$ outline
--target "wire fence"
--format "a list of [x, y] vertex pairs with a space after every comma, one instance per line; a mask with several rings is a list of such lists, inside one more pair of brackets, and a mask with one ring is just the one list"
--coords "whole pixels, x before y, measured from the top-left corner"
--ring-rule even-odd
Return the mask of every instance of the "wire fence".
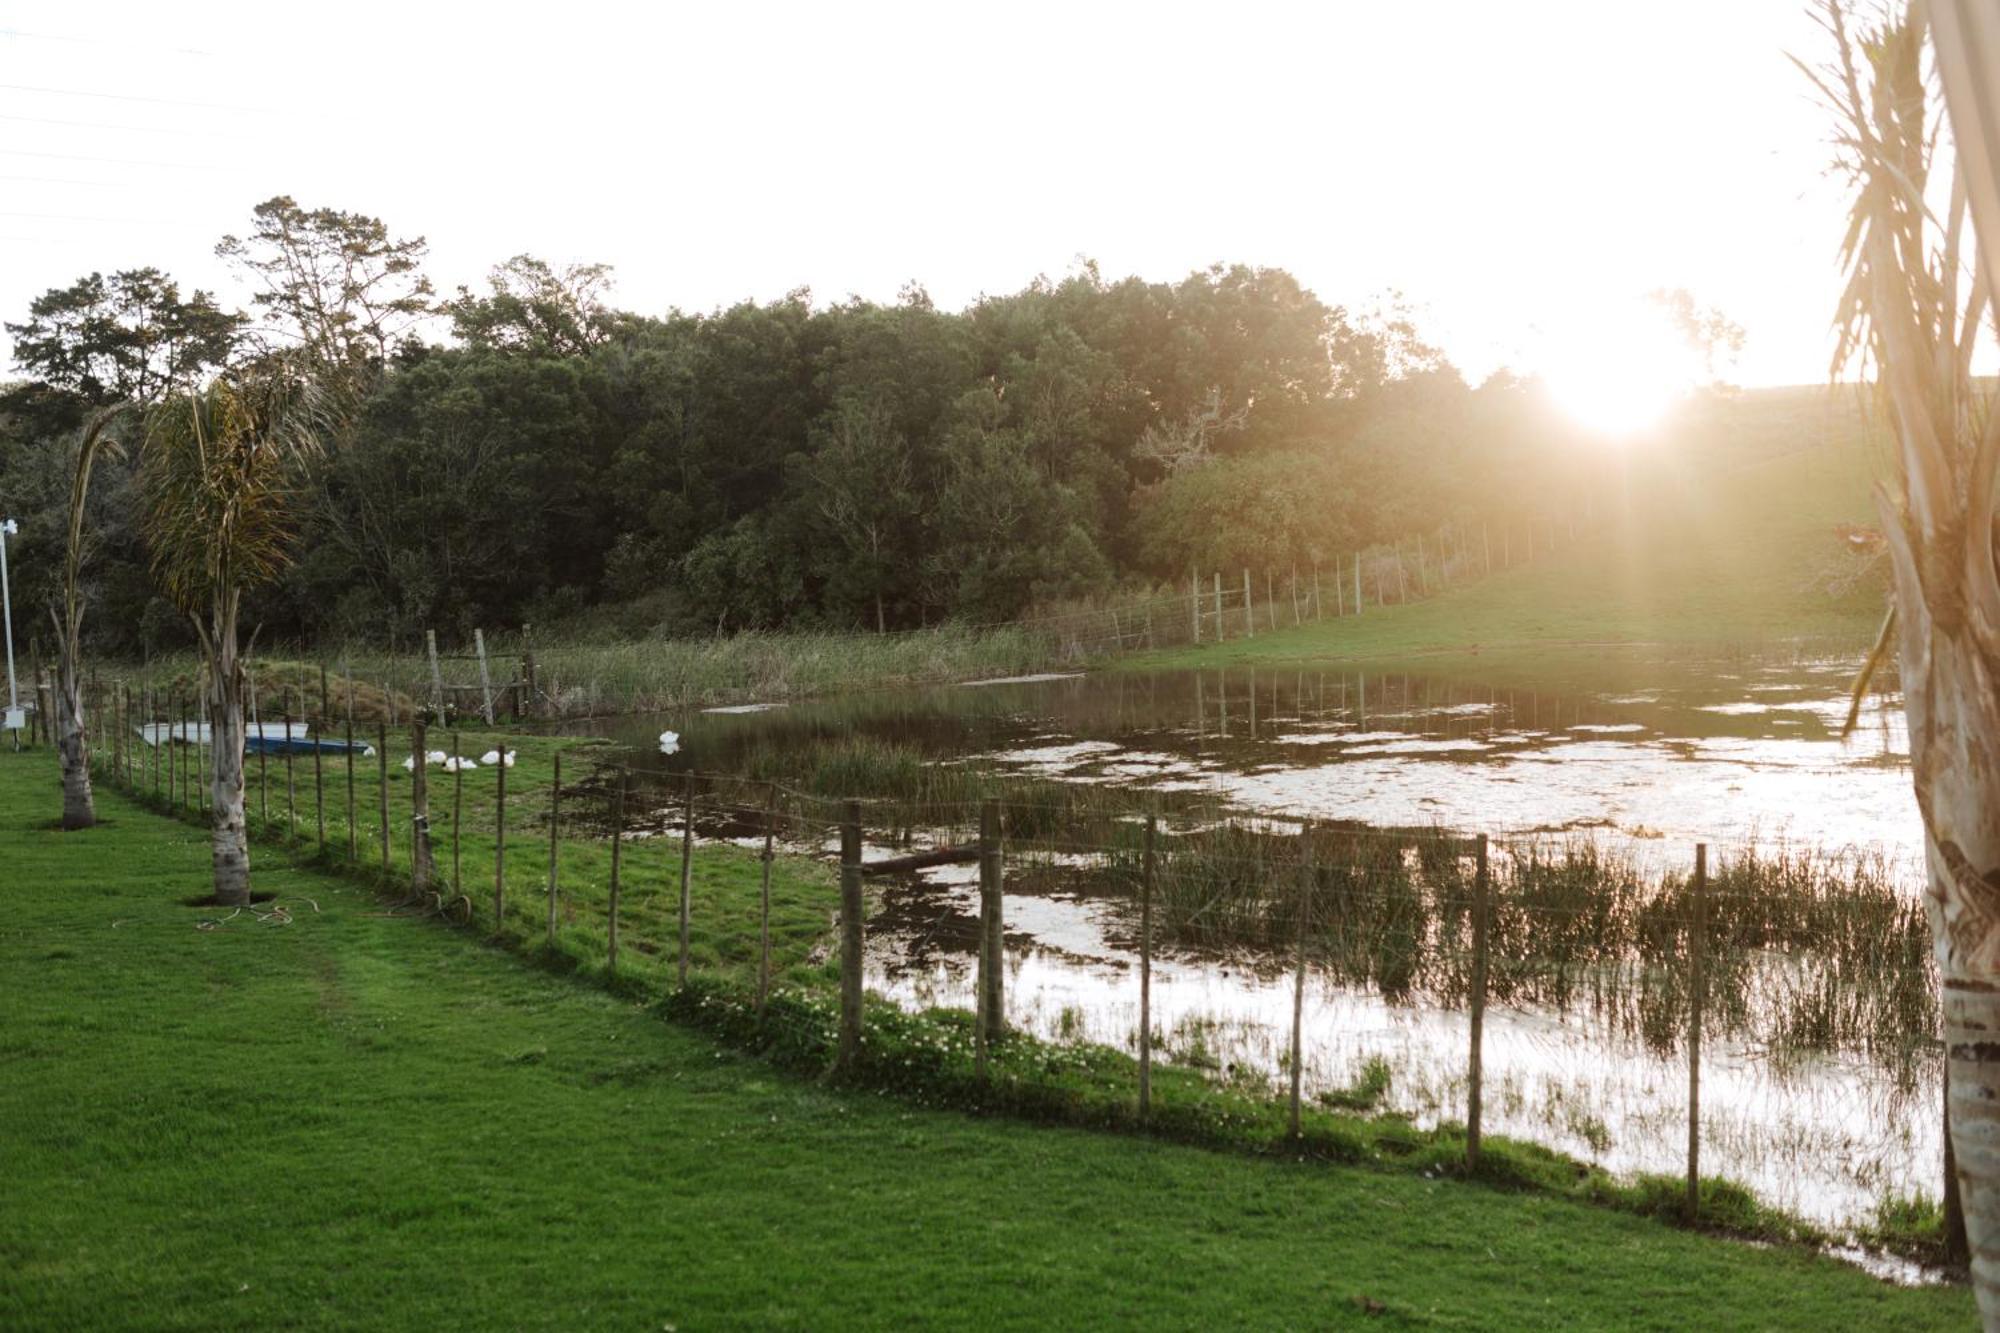
[[[731, 1010], [749, 1038], [853, 1074], [897, 1057], [993, 1089], [1087, 1082], [1099, 1117], [1178, 1126], [1215, 1086], [1255, 1096], [1293, 1141], [1328, 1133], [1324, 1116], [1385, 1109], [1461, 1126], [1464, 1165], [1477, 1170], [1491, 1125], [1635, 1170], [1677, 1155], [1688, 1217], [1701, 1215], [1704, 1146], [1781, 1194], [1813, 1157], [1839, 1164], [1820, 1214], [1937, 1182], [1942, 1152], [1938, 992], [1924, 909], [1878, 858], [1732, 843], [1701, 844], [1683, 864], [1651, 864], [1593, 842], [1432, 829], [1379, 829], [1138, 792], [1124, 801], [1066, 784], [933, 788], [921, 799], [853, 799], [741, 774], [659, 771], [539, 739], [351, 721], [331, 696], [258, 737], [244, 769], [250, 834], [393, 888], [401, 909], [480, 927], [637, 989]], [[202, 728], [122, 686], [92, 695], [95, 775], [164, 809], [200, 814], [212, 803], [212, 751]], [[895, 1014], [935, 1006], [963, 1015], [934, 1044], [871, 1036]]]
[[[263, 650], [251, 682], [253, 698], [268, 701], [275, 715], [289, 695], [302, 716], [316, 690], [315, 669], [357, 697], [359, 718], [398, 727], [420, 718], [434, 725], [596, 717], [753, 699], [780, 699], [852, 686], [858, 681], [925, 683], [1075, 668], [1123, 653], [1233, 641], [1431, 598], [1548, 556], [1599, 528], [1594, 507], [1566, 519], [1454, 520], [1408, 538], [1303, 562], [1191, 572], [1185, 585], [1123, 591], [990, 622], [947, 621], [934, 627], [876, 632], [741, 633], [609, 643], [560, 641], [519, 629], [474, 630], [462, 641], [443, 640], [434, 629], [402, 652], [368, 648]], [[199, 693], [198, 664], [190, 657], [166, 657], [129, 677], [162, 699]], [[53, 669], [31, 644], [27, 700], [38, 728], [53, 715]]]

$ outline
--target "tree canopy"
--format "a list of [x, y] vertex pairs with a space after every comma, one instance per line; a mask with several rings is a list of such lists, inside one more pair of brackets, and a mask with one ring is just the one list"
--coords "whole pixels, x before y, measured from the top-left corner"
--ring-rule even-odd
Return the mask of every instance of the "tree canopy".
[[[1533, 385], [1505, 377], [1470, 388], [1396, 298], [1364, 312], [1328, 304], [1281, 269], [1219, 264], [1172, 282], [1106, 278], [1094, 264], [947, 312], [913, 283], [893, 302], [817, 302], [805, 291], [702, 313], [622, 311], [610, 300], [610, 269], [517, 255], [494, 267], [483, 289], [435, 300], [422, 238], [400, 238], [379, 218], [275, 197], [255, 207], [250, 231], [217, 247], [252, 280], [255, 324], [149, 268], [88, 277], [38, 298], [14, 332], [24, 381], [0, 393], [0, 485], [23, 497], [51, 490], [61, 443], [96, 404], [152, 401], [202, 385], [238, 356], [306, 365], [332, 402], [326, 447], [298, 482], [299, 560], [253, 596], [252, 618], [270, 635], [381, 640], [480, 625], [594, 619], [631, 631], [802, 626], [883, 629], [1014, 616], [1036, 603], [1185, 578], [1191, 568], [1300, 566], [1436, 525], [1475, 506], [1486, 515], [1554, 513], [1582, 481], [1571, 435]], [[115, 476], [105, 488], [96, 634], [125, 649], [159, 646], [183, 631], [143, 578], [127, 487]], [[1733, 325], [1681, 295], [1672, 299], [1693, 330], [1727, 350]]]

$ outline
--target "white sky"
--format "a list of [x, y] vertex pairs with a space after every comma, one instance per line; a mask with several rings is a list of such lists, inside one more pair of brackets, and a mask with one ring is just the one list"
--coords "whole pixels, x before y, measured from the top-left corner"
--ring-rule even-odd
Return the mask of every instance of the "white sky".
[[210, 251], [271, 194], [383, 216], [394, 232], [428, 237], [433, 278], [444, 293], [513, 253], [614, 264], [618, 304], [648, 313], [775, 297], [804, 284], [821, 300], [890, 298], [913, 277], [947, 308], [1097, 259], [1106, 275], [1172, 279], [1217, 260], [1284, 266], [1330, 303], [1363, 306], [1391, 286], [1422, 308], [1425, 326], [1474, 380], [1501, 363], [1532, 370], [1601, 357], [1602, 312], [1660, 286], [1685, 286], [1747, 327], [1750, 342], [1733, 378], [1748, 385], [1824, 379], [1842, 199], [1823, 174], [1828, 126], [1785, 53], [1824, 54], [1801, 0], [1461, 3], [923, 5], [260, 3], [0, 3], [0, 318], [19, 322], [33, 296], [91, 271], [150, 264], [241, 302]]

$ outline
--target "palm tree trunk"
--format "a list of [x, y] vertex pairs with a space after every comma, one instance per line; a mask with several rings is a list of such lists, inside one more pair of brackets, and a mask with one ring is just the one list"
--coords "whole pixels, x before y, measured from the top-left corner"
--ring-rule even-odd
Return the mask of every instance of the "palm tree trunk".
[[246, 809], [244, 704], [241, 672], [234, 656], [233, 635], [213, 666], [207, 692], [212, 755], [211, 822], [213, 882], [216, 901], [219, 905], [241, 906], [250, 903], [251, 870], [247, 834]]
[[88, 829], [95, 824], [94, 803], [89, 763], [88, 737], [83, 715], [80, 682], [73, 654], [63, 653], [58, 664], [58, 687], [56, 691], [57, 726], [63, 797], [62, 829], [69, 830]]

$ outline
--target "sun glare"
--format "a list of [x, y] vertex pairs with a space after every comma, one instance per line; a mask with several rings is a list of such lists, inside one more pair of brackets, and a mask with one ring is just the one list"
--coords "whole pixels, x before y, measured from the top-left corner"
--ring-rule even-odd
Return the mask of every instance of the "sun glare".
[[1586, 428], [1614, 440], [1626, 439], [1657, 424], [1675, 402], [1689, 391], [1695, 377], [1691, 351], [1659, 311], [1643, 308], [1583, 321], [1560, 346], [1552, 348], [1544, 377], [1556, 402]]

